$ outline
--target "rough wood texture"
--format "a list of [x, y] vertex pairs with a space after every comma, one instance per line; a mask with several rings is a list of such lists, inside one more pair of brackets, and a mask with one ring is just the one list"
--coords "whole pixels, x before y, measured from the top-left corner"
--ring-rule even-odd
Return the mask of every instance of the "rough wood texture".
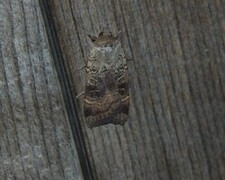
[[[182, 1], [174, 0], [97, 0], [93, 1], [81, 0], [48, 0], [48, 9], [42, 8], [44, 15], [47, 11], [51, 16], [53, 22], [46, 22], [47, 29], [56, 30], [56, 36], [51, 37], [51, 31], [47, 30], [52, 47], [55, 64], [63, 64], [66, 71], [60, 78], [64, 75], [72, 86], [71, 91], [73, 97], [83, 91], [84, 79], [84, 70], [73, 74], [73, 70], [78, 69], [84, 65], [87, 58], [89, 44], [87, 34], [96, 35], [102, 30], [110, 30], [114, 33], [121, 31], [120, 38], [128, 58], [133, 60], [129, 65], [131, 103], [129, 120], [124, 127], [109, 125], [93, 129], [85, 127], [82, 111], [82, 98], [76, 103], [92, 172], [94, 179], [164, 179], [178, 180], [183, 179], [223, 179], [225, 175], [225, 143], [224, 139], [225, 121], [225, 27], [225, 8], [223, 0], [186, 0]], [[77, 179], [82, 178], [75, 147], [68, 129], [67, 116], [72, 123], [74, 116], [70, 116], [68, 99], [63, 103], [60, 90], [47, 44], [44, 35], [44, 28], [40, 16], [39, 7], [34, 1], [24, 0], [19, 1], [5, 0], [0, 0], [0, 131], [1, 135], [0, 154], [1, 159], [0, 176], [6, 179]], [[85, 162], [81, 161], [83, 176], [85, 167], [89, 171], [88, 158]], [[56, 41], [61, 49], [55, 51], [53, 45]], [[74, 135], [76, 142], [84, 140], [79, 136], [78, 141]], [[63, 71], [56, 65], [59, 74]], [[79, 156], [86, 156], [84, 151]], [[40, 0], [40, 4], [46, 1]], [[63, 58], [59, 58], [60, 52]]]
[[60, 179], [83, 179], [83, 178], [73, 138], [71, 134], [67, 116], [57, 75], [49, 49], [43, 21], [38, 3], [31, 0], [0, 0], [0, 157], [1, 161], [0, 166], [0, 179]]
[[219, 0], [192, 0], [188, 1], [168, 0], [157, 1], [153, 0], [98, 0], [94, 1], [78, 0], [74, 1], [70, 0], [48, 0], [48, 6], [54, 23], [58, 41], [64, 58], [65, 68], [70, 77], [70, 81], [73, 85], [72, 93], [74, 97], [83, 90], [85, 72], [73, 73], [73, 70], [78, 69], [84, 65], [87, 58], [89, 44], [87, 34], [96, 35], [102, 30], [110, 30], [114, 33], [121, 31], [120, 39], [128, 57], [134, 60], [129, 66], [131, 101], [129, 121], [124, 127], [109, 125], [93, 129], [89, 129], [85, 126], [82, 111], [82, 97], [77, 105], [93, 173], [95, 179], [151, 179], [155, 180], [162, 179], [222, 179], [225, 175], [225, 143], [224, 139], [225, 117], [225, 52], [225, 31], [224, 2]]

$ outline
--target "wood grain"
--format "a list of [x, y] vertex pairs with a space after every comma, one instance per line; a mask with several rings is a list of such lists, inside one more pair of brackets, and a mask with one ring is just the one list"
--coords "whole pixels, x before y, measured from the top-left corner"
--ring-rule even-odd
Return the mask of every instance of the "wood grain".
[[83, 179], [83, 177], [73, 138], [70, 130], [69, 123], [63, 99], [62, 94], [50, 49], [48, 44], [43, 21], [38, 3], [36, 1], [24, 0], [18, 1], [4, 0], [0, 0], [0, 138], [0, 156], [1, 160], [0, 171], [0, 179]]
[[224, 2], [217, 0], [195, 1], [197, 0], [185, 1], [171, 0], [167, 1], [137, 0], [124, 1], [118, 0], [102, 1], [98, 0], [94, 1], [76, 0], [78, 1], [65, 0], [62, 4], [61, 0], [50, 0], [47, 5], [52, 15], [58, 42], [61, 49], [66, 70], [73, 87], [72, 91], [74, 97], [83, 90], [85, 72], [74, 73], [72, 72], [85, 64], [90, 44], [86, 36], [89, 34], [96, 35], [102, 30], [109, 30], [116, 34], [121, 30], [120, 39], [128, 58], [135, 60], [129, 64], [129, 71], [131, 98], [131, 103], [129, 121], [124, 127], [109, 125], [89, 130], [85, 125], [82, 110], [82, 97], [77, 104], [78, 113], [84, 134], [84, 138], [92, 168], [94, 179], [155, 179], [222, 179], [225, 175], [225, 144], [224, 140], [225, 116], [225, 73], [224, 69], [225, 65], [225, 35]]
[[[225, 73], [225, 6], [223, 0], [186, 0], [182, 1], [174, 0], [161, 0], [157, 1], [149, 0], [97, 0], [93, 1], [81, 0], [51, 0], [45, 1], [39, 0], [40, 5], [30, 0], [12, 1], [0, 0], [0, 110], [1, 156], [0, 175], [6, 179], [83, 179], [144, 179], [148, 180], [169, 179], [173, 180], [188, 179], [223, 179], [225, 175]], [[116, 34], [120, 31], [120, 40], [130, 62], [129, 69], [131, 102], [129, 120], [123, 127], [111, 125], [90, 129], [86, 127], [82, 110], [83, 106], [83, 98], [76, 100], [75, 96], [84, 90], [85, 71], [73, 72], [85, 65], [90, 45], [87, 35], [96, 35], [103, 30], [109, 30]], [[49, 48], [45, 38], [45, 30], [47, 31], [52, 54], [49, 54]], [[40, 13], [40, 7], [45, 21], [44, 27]]]

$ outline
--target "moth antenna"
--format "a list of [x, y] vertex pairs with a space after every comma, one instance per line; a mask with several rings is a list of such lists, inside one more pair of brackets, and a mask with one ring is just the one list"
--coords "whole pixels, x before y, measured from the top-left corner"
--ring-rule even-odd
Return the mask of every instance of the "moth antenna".
[[102, 37], [104, 33], [104, 30], [99, 33], [99, 37]]

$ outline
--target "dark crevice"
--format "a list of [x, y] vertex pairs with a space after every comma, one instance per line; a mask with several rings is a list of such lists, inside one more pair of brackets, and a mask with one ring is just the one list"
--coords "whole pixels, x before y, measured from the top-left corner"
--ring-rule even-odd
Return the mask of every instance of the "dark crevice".
[[81, 127], [79, 118], [76, 107], [71, 94], [70, 89], [72, 89], [71, 85], [68, 81], [69, 77], [65, 70], [66, 65], [64, 60], [62, 54], [59, 43], [54, 22], [50, 8], [51, 4], [50, 6], [46, 1], [39, 0], [39, 2], [41, 9], [43, 18], [46, 25], [46, 29], [51, 50], [56, 68], [64, 99], [65, 105], [70, 123], [73, 136], [75, 142], [79, 160], [81, 167], [84, 179], [93, 179], [93, 175], [89, 159], [85, 145], [82, 128]]

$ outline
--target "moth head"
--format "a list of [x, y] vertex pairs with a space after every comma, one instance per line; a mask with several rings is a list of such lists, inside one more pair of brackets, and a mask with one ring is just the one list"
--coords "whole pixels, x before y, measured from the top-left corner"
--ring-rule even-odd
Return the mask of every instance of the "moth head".
[[105, 37], [103, 36], [107, 37], [105, 36], [111, 37], [112, 36], [113, 38], [112, 32], [108, 31], [110, 32], [108, 32], [103, 31], [99, 33], [98, 37]]
[[119, 34], [116, 36], [115, 36], [109, 31], [110, 32], [103, 31], [99, 33], [98, 37], [89, 35], [88, 36], [95, 45], [99, 46], [103, 46], [114, 45], [112, 44], [116, 42], [114, 41], [117, 41]]

